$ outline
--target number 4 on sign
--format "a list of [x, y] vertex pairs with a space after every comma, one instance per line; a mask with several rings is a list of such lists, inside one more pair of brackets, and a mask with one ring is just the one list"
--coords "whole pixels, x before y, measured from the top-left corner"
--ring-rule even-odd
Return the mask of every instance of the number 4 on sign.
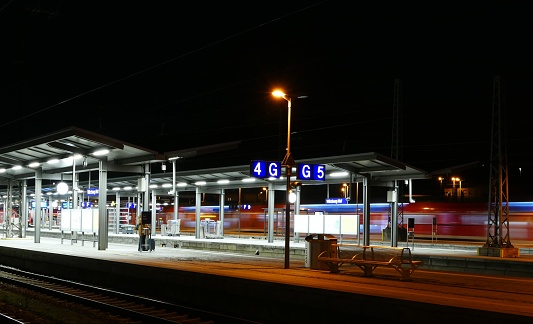
[[266, 169], [267, 171], [266, 165], [266, 161], [252, 161], [251, 166], [251, 174], [253, 177], [262, 178], [266, 178]]

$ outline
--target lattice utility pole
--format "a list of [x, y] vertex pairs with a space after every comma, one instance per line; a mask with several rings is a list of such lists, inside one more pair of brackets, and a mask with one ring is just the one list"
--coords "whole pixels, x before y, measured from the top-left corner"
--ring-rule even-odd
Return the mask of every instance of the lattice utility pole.
[[401, 162], [402, 158], [402, 153], [401, 149], [402, 143], [402, 135], [401, 131], [402, 121], [401, 115], [402, 105], [402, 98], [401, 79], [395, 79], [394, 87], [393, 110], [392, 135], [391, 157]]
[[[402, 122], [401, 114], [402, 110], [402, 98], [401, 79], [395, 79], [394, 87], [393, 110], [392, 136], [391, 155], [392, 158], [400, 161], [402, 160], [402, 134], [401, 130]], [[403, 227], [403, 204], [398, 204], [398, 200], [402, 195], [400, 194], [401, 190], [396, 179], [393, 187], [388, 198], [390, 205], [388, 219], [388, 228], [390, 228], [391, 234], [391, 246], [397, 246], [398, 236], [398, 229]]]
[[491, 144], [490, 169], [488, 213], [487, 240], [483, 247], [478, 249], [478, 254], [488, 256], [515, 257], [519, 257], [519, 249], [513, 247], [510, 239], [509, 216], [508, 175], [505, 110], [504, 103], [505, 103], [504, 94], [503, 83], [500, 76], [496, 76], [493, 82], [493, 102], [492, 111]]

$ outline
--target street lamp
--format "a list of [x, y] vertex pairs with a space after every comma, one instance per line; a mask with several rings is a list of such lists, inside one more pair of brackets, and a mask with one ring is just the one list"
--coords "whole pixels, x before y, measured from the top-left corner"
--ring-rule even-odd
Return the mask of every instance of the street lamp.
[[285, 166], [286, 174], [286, 217], [285, 224], [286, 228], [285, 239], [285, 262], [284, 266], [287, 270], [289, 268], [290, 236], [290, 205], [291, 205], [289, 197], [290, 193], [291, 185], [290, 186], [291, 169], [294, 164], [294, 160], [292, 156], [290, 148], [291, 110], [291, 98], [281, 91], [277, 90], [272, 92], [272, 95], [283, 98], [287, 101], [288, 105], [288, 117], [287, 140], [287, 144], [286, 153], [284, 158], [281, 164]]
[[343, 184], [341, 190], [345, 199], [346, 198], [348, 197], [348, 184], [344, 183]]
[[461, 186], [461, 182], [460, 178], [456, 177], [453, 177], [451, 178], [453, 182], [453, 198], [456, 199], [457, 197], [457, 193], [455, 187], [455, 182], [458, 181], [459, 181], [459, 182]]
[[287, 165], [294, 165], [294, 160], [292, 156], [290, 148], [291, 148], [290, 144], [291, 126], [291, 98], [286, 95], [286, 94], [279, 90], [276, 90], [271, 93], [276, 97], [280, 97], [286, 100], [288, 104], [288, 118], [287, 139], [287, 144], [286, 153], [284, 158], [282, 162], [282, 165], [286, 166]]

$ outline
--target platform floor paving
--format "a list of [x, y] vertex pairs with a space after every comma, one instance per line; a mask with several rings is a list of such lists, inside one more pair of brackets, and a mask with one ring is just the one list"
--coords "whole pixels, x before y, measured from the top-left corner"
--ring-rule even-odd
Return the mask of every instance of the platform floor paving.
[[[163, 246], [159, 245], [152, 251], [139, 252], [136, 244], [114, 243], [112, 238], [117, 234], [110, 234], [110, 242], [105, 250], [100, 250], [89, 242], [80, 243], [51, 237], [41, 236], [38, 244], [32, 235], [25, 238], [0, 238], [0, 247], [31, 250], [89, 258], [105, 259], [116, 262], [123, 262], [227, 276], [342, 292], [399, 299], [422, 303], [432, 303], [440, 305], [506, 314], [514, 314], [533, 318], [533, 279], [508, 276], [498, 276], [427, 270], [421, 267], [411, 275], [411, 281], [399, 281], [399, 274], [392, 269], [384, 268], [376, 268], [374, 277], [363, 277], [360, 269], [347, 265], [342, 266], [339, 274], [333, 274], [325, 270], [310, 269], [301, 258], [291, 258], [287, 269], [284, 259], [278, 256], [267, 256], [253, 253], [247, 254], [225, 251], [215, 251], [203, 249], [186, 249], [169, 245]], [[438, 243], [414, 244], [413, 254], [452, 255], [468, 258], [478, 258], [475, 244], [453, 244]], [[284, 247], [285, 241], [279, 240], [269, 243], [263, 239], [239, 238], [226, 237], [218, 240], [227, 244], [260, 246], [264, 245]], [[214, 239], [197, 239], [192, 236], [183, 235], [163, 239], [179, 242], [208, 242]], [[533, 255], [522, 254], [518, 259], [533, 269]], [[290, 242], [291, 249], [305, 249], [305, 240], [296, 243]], [[528, 251], [529, 245], [525, 243], [520, 247]], [[122, 238], [129, 234], [118, 234]]]

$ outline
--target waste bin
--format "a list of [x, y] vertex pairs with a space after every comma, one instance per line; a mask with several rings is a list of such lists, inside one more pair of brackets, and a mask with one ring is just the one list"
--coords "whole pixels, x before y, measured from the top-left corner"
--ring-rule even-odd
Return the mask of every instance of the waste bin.
[[331, 250], [332, 245], [337, 244], [337, 239], [335, 236], [327, 234], [311, 234], [306, 237], [305, 250], [305, 266], [312, 269], [319, 270], [329, 270], [329, 267], [325, 264], [318, 261], [318, 257], [321, 252]]

